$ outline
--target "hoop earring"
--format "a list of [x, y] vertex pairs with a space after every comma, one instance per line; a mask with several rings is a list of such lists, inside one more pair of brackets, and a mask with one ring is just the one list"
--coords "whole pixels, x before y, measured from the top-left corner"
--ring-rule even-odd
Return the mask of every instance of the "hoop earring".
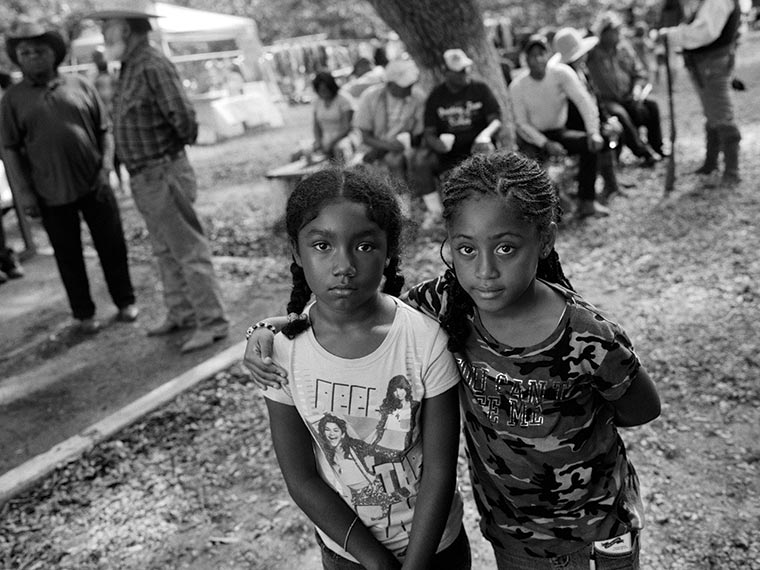
[[441, 243], [439, 250], [439, 255], [442, 261], [447, 268], [453, 271], [453, 266], [445, 259], [443, 251], [448, 238], [445, 238]]

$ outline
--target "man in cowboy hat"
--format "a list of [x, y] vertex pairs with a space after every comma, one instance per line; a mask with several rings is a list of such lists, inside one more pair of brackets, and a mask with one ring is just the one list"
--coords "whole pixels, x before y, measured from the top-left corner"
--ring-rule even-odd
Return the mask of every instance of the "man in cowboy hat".
[[[612, 194], [620, 194], [615, 168], [616, 149], [622, 128], [618, 119], [610, 115], [600, 104], [596, 95], [596, 90], [588, 75], [588, 70], [586, 64], [587, 55], [598, 43], [598, 37], [584, 37], [579, 30], [571, 27], [564, 27], [556, 31], [553, 40], [553, 47], [556, 53], [549, 59], [549, 65], [560, 63], [567, 65], [575, 71], [584, 87], [593, 98], [600, 115], [600, 131], [604, 140], [604, 144], [598, 155], [598, 171], [604, 183], [603, 191], [599, 198], [600, 202], [605, 203]], [[585, 130], [583, 118], [578, 109], [572, 101], [568, 101], [568, 118], [566, 125], [569, 129], [580, 130]]]
[[[442, 52], [444, 82], [433, 88], [425, 103], [423, 149], [418, 155], [414, 179], [416, 190], [422, 197], [428, 212], [423, 226], [431, 227], [439, 220], [442, 213], [442, 204], [436, 185], [438, 177], [472, 154], [478, 152], [489, 152], [495, 148], [493, 141], [501, 125], [501, 111], [498, 101], [486, 83], [472, 78], [471, 73], [473, 62], [462, 49], [456, 48]], [[440, 139], [441, 134], [453, 141], [450, 145]]]
[[[619, 38], [623, 20], [614, 12], [606, 12], [601, 14], [594, 26], [595, 35], [600, 39], [598, 45], [589, 52], [587, 63], [590, 77], [596, 87], [601, 103], [608, 112], [618, 118], [623, 126], [623, 141], [637, 157], [641, 158], [644, 166], [652, 167], [664, 155], [660, 113], [657, 102], [646, 96], [644, 89], [649, 80], [648, 72], [631, 46]], [[644, 143], [639, 135], [639, 127], [645, 127], [647, 134], [647, 143]]]
[[370, 148], [364, 157], [365, 162], [381, 161], [395, 177], [406, 179], [408, 163], [419, 141], [423, 128], [424, 94], [412, 88], [419, 78], [419, 70], [412, 59], [397, 59], [388, 63], [385, 69], [385, 83], [369, 87], [359, 99], [353, 125], [361, 131], [363, 144]]
[[164, 322], [148, 330], [148, 336], [167, 335], [181, 330], [194, 329], [182, 345], [182, 353], [202, 349], [227, 336], [229, 324], [211, 259], [211, 249], [193, 205], [197, 194], [196, 178], [184, 147], [195, 142], [198, 130], [195, 112], [184, 90], [176, 68], [165, 55], [150, 45], [148, 35], [152, 27], [150, 19], [158, 16], [153, 3], [146, 0], [109, 0], [87, 17], [101, 21], [106, 57], [122, 63], [113, 103], [114, 133], [117, 157], [130, 173], [132, 196], [146, 223], [160, 270], [167, 313]]
[[32, 21], [22, 20], [5, 40], [8, 57], [22, 70], [23, 80], [8, 89], [0, 103], [0, 137], [3, 147], [3, 157], [18, 204], [32, 214], [39, 214], [50, 241], [74, 317], [79, 323], [80, 330], [86, 333], [98, 332], [101, 324], [94, 318], [95, 306], [90, 293], [80, 234], [80, 214], [88, 225], [111, 296], [118, 309], [117, 320], [132, 322], [138, 317], [134, 293], [128, 268], [127, 251], [117, 203], [108, 181], [113, 165], [113, 144], [107, 112], [92, 85], [79, 75], [58, 75], [58, 67], [66, 55], [66, 44], [61, 34]]
[[684, 61], [700, 101], [705, 118], [706, 152], [703, 165], [697, 169], [695, 173], [706, 175], [717, 171], [719, 159], [722, 153], [724, 159], [722, 183], [727, 186], [734, 186], [740, 182], [739, 160], [741, 135], [735, 116], [731, 92], [731, 80], [735, 67], [735, 58], [741, 20], [741, 4], [735, 0], [704, 0], [700, 2], [688, 2], [685, 7], [687, 13], [684, 21], [659, 30], [660, 34], [668, 40], [671, 49], [682, 48]]
[[[579, 156], [579, 165], [577, 177], [578, 192], [577, 217], [609, 215], [609, 211], [596, 200], [595, 182], [598, 168], [597, 155], [603, 144], [600, 130], [598, 110], [591, 96], [585, 88], [575, 72], [566, 65], [558, 62], [549, 64], [549, 53], [547, 39], [536, 33], [527, 40], [524, 49], [528, 69], [520, 73], [510, 85], [514, 111], [518, 148], [527, 155], [538, 158], [546, 156], [561, 157], [568, 153]], [[573, 102], [582, 116], [584, 129], [579, 130], [567, 128], [569, 101]]]

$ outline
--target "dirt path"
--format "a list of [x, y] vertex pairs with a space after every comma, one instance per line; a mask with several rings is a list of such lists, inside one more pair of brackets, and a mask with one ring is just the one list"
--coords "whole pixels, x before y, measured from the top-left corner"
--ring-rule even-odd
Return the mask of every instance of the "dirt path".
[[[664, 405], [661, 419], [622, 434], [641, 479], [647, 519], [642, 558], [645, 570], [760, 570], [760, 404], [758, 342], [760, 335], [760, 259], [757, 254], [757, 237], [760, 233], [760, 155], [760, 108], [757, 104], [760, 72], [760, 35], [754, 33], [740, 50], [738, 72], [750, 89], [735, 96], [744, 138], [742, 160], [744, 183], [732, 190], [708, 185], [688, 173], [699, 165], [702, 153], [701, 117], [694, 94], [682, 73], [676, 87], [679, 128], [677, 185], [673, 196], [662, 201], [662, 166], [650, 171], [623, 165], [619, 171], [629, 196], [612, 201], [612, 217], [583, 224], [567, 223], [561, 229], [558, 248], [568, 277], [587, 298], [615, 316], [633, 338], [643, 362], [658, 385]], [[0, 568], [140, 569], [211, 568], [289, 569], [318, 567], [312, 529], [287, 496], [274, 458], [261, 399], [241, 372], [231, 368], [187, 393], [53, 475], [0, 510]], [[237, 282], [239, 299], [278, 299], [266, 308], [267, 314], [281, 305], [287, 276], [287, 257], [282, 232], [264, 195], [243, 201], [234, 189], [228, 192], [233, 202], [207, 221], [219, 255], [245, 258], [245, 262], [220, 257], [220, 272]], [[206, 189], [241, 185], [253, 159], [274, 155], [275, 135], [262, 140], [251, 137], [217, 149], [196, 149]], [[439, 272], [438, 233], [418, 235], [403, 265], [410, 283]], [[467, 505], [466, 522], [476, 558], [475, 570], [494, 570], [489, 549], [480, 536], [463, 461], [459, 477]], [[148, 258], [139, 225], [129, 221], [130, 246], [137, 264]], [[309, 129], [307, 120], [288, 134], [290, 146]], [[251, 303], [243, 304], [231, 312], [245, 314]], [[116, 337], [125, 333], [121, 326], [110, 328]], [[652, 96], [665, 100], [659, 87]]]

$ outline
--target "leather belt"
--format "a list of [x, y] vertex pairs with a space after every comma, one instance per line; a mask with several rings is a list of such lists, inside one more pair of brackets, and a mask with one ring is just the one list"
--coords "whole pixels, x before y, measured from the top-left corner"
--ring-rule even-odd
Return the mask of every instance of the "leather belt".
[[181, 150], [166, 154], [159, 157], [149, 159], [142, 162], [137, 166], [129, 170], [131, 176], [136, 175], [149, 168], [159, 165], [176, 161], [186, 156], [185, 150], [181, 148]]

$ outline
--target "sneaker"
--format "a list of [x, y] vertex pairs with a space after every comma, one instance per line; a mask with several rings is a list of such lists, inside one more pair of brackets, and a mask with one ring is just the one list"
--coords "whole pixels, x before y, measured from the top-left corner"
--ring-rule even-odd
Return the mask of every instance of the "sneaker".
[[100, 322], [92, 317], [87, 319], [80, 319], [77, 327], [78, 331], [84, 334], [89, 335], [93, 335], [97, 333], [101, 330], [102, 326]]
[[181, 346], [180, 350], [182, 353], [186, 353], [205, 348], [211, 345], [215, 342], [228, 336], [228, 331], [213, 331], [197, 329], [185, 343]]
[[177, 323], [170, 320], [166, 320], [159, 325], [152, 327], [147, 330], [147, 336], [162, 336], [189, 329], [194, 328], [195, 325], [191, 323]]
[[138, 306], [132, 304], [118, 310], [116, 320], [120, 322], [133, 322], [137, 319], [139, 312]]
[[0, 284], [7, 282], [9, 279], [8, 275], [4, 272], [0, 270]]
[[0, 271], [2, 271], [7, 278], [14, 279], [24, 277], [24, 270], [18, 262], [15, 252], [13, 250], [7, 249], [5, 254], [0, 262]]
[[610, 215], [610, 210], [598, 202], [589, 200], [582, 200], [579, 204], [576, 210], [576, 215], [578, 218], [597, 217], [605, 217]]

